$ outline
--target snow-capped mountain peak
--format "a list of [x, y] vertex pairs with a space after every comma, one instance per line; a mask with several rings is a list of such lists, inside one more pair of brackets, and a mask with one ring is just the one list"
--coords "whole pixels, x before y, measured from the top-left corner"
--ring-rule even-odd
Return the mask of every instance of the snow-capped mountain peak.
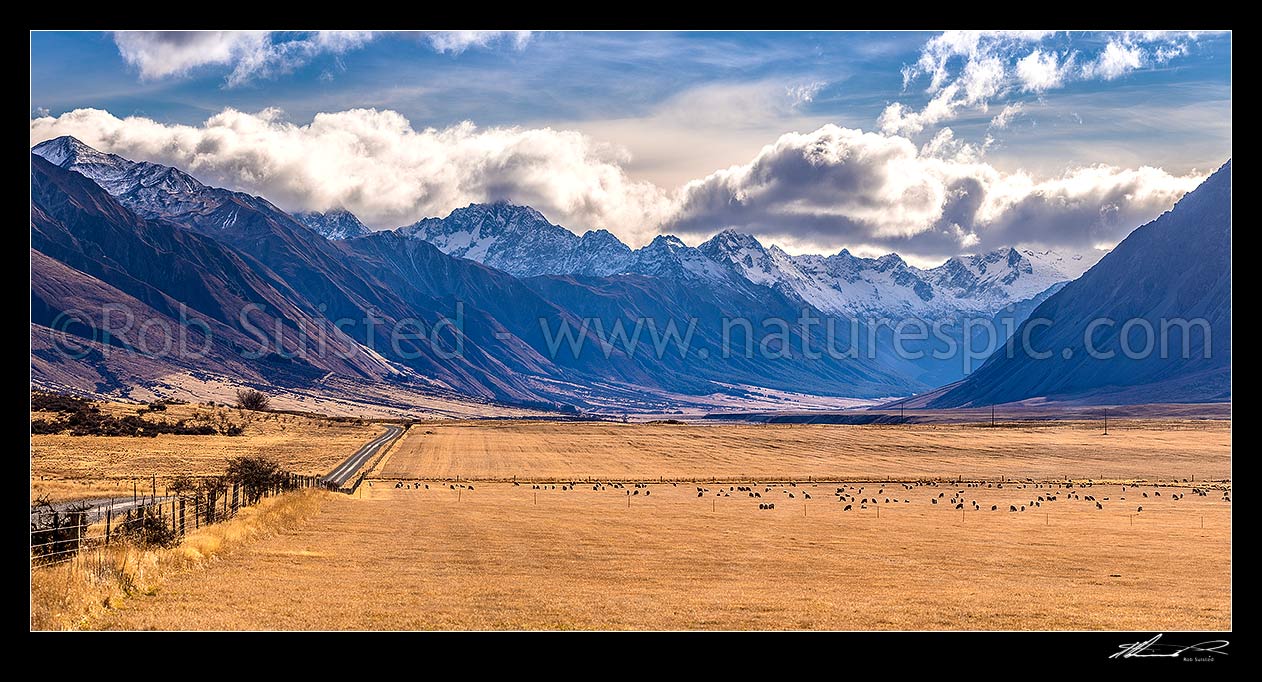
[[535, 208], [503, 202], [473, 204], [454, 210], [446, 218], [427, 218], [396, 230], [399, 235], [428, 241], [447, 254], [474, 260], [518, 276], [526, 277], [547, 274], [576, 274], [604, 276], [625, 270], [630, 261], [630, 249], [605, 230], [588, 231], [581, 237], [565, 228], [552, 224]]
[[351, 212], [343, 208], [336, 208], [325, 212], [312, 211], [292, 213], [293, 217], [307, 227], [328, 239], [333, 240], [351, 239], [369, 234], [371, 230], [366, 226]]

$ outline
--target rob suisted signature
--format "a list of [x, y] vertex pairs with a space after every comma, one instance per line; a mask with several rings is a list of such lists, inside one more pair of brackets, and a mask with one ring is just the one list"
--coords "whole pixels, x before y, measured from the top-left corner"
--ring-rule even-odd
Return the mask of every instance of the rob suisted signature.
[[1145, 641], [1129, 643], [1119, 645], [1119, 650], [1108, 657], [1111, 659], [1126, 658], [1180, 658], [1186, 653], [1196, 654], [1200, 653], [1228, 655], [1223, 649], [1230, 643], [1226, 640], [1211, 640], [1189, 645], [1175, 645], [1158, 643], [1163, 635], [1159, 634]]

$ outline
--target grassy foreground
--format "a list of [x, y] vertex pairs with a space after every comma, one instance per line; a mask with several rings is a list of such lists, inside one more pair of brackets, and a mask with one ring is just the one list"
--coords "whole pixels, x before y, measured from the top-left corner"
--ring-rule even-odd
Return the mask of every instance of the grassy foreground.
[[237, 517], [224, 523], [204, 527], [190, 533], [177, 547], [151, 549], [120, 543], [84, 551], [67, 563], [33, 569], [31, 577], [31, 628], [38, 630], [61, 630], [90, 629], [94, 620], [121, 606], [130, 599], [144, 599], [158, 594], [166, 582], [176, 576], [204, 568], [216, 562], [224, 554], [240, 548], [255, 540], [297, 527], [317, 513], [322, 502], [330, 493], [309, 489], [263, 500], [258, 506], [243, 509]]

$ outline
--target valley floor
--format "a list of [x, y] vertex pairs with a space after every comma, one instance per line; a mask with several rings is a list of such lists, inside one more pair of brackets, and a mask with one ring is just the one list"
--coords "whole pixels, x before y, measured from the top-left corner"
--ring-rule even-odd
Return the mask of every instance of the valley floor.
[[[861, 630], [1222, 629], [1231, 628], [1231, 551], [1230, 424], [1136, 422], [1111, 428], [1107, 438], [1070, 424], [1003, 430], [1010, 448], [979, 427], [702, 427], [618, 425], [618, 447], [602, 431], [600, 448], [585, 440], [583, 424], [415, 426], [355, 497], [328, 494], [319, 513], [307, 522], [233, 553], [211, 568], [175, 578], [150, 596], [136, 596], [93, 626], [105, 629], [821, 629]], [[741, 483], [611, 483], [704, 473], [703, 461], [715, 462], [715, 478], [760, 470], [774, 456], [785, 479], [749, 486], [761, 496], [751, 499]], [[1119, 482], [1067, 485], [1058, 476], [1088, 473], [1113, 479], [1150, 479], [1125, 491]], [[846, 483], [807, 481], [810, 471], [854, 472]], [[606, 485], [529, 482], [587, 473]], [[988, 482], [915, 484], [915, 478], [958, 475]], [[876, 504], [846, 506], [835, 495], [838, 487], [858, 499], [876, 497]], [[654, 429], [678, 429], [694, 441], [691, 450]], [[856, 480], [865, 471], [909, 484]], [[1037, 451], [1056, 463], [1042, 470], [1033, 456]], [[963, 511], [948, 502], [957, 494], [967, 501]], [[1011, 480], [1028, 475], [1045, 482]]]

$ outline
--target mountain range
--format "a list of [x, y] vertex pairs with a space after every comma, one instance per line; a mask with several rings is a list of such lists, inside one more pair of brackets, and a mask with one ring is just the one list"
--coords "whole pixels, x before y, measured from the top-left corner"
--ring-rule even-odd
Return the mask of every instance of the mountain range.
[[[307, 386], [332, 378], [553, 409], [650, 409], [766, 389], [824, 396], [875, 398], [919, 393], [948, 401], [935, 386], [957, 382], [971, 369], [958, 355], [938, 358], [927, 352], [942, 343], [978, 343], [981, 332], [962, 323], [980, 320], [1005, 331], [986, 341], [995, 346], [1029, 314], [1065, 297], [1092, 258], [1021, 247], [953, 258], [934, 268], [915, 268], [896, 255], [861, 259], [844, 250], [831, 256], [795, 255], [733, 231], [723, 231], [695, 248], [668, 234], [634, 250], [603, 229], [577, 235], [529, 207], [500, 203], [476, 204], [393, 230], [373, 232], [346, 209], [289, 214], [261, 197], [205, 185], [180, 169], [100, 152], [69, 136], [40, 143], [32, 149], [32, 381], [41, 385], [107, 393], [182, 373], [259, 383]], [[210, 321], [198, 338], [210, 349], [193, 360], [148, 351], [153, 342], [104, 333], [112, 303], [132, 311], [137, 319], [176, 324], [188, 314]], [[938, 323], [946, 331], [938, 338], [912, 340], [894, 353], [893, 330], [880, 318]], [[971, 405], [1020, 393], [991, 391], [948, 400]], [[837, 325], [793, 326], [801, 315], [831, 320]], [[380, 330], [416, 329], [385, 341]], [[817, 350], [848, 347], [866, 351], [840, 355]], [[68, 343], [83, 350], [76, 358], [58, 350]], [[960, 387], [998, 370], [979, 370]]]
[[604, 276], [627, 273], [677, 277], [703, 282], [722, 282], [734, 275], [753, 284], [774, 288], [825, 313], [867, 317], [903, 317], [911, 315], [933, 318], [965, 312], [992, 314], [1005, 306], [1035, 297], [1054, 285], [1077, 278], [1096, 261], [1094, 257], [1028, 248], [1004, 248], [977, 255], [952, 257], [935, 268], [921, 269], [907, 264], [896, 253], [876, 258], [857, 258], [845, 250], [830, 256], [789, 254], [773, 244], [769, 249], [752, 236], [725, 229], [698, 247], [690, 247], [671, 235], [659, 236], [641, 249], [632, 249], [605, 230], [588, 231], [581, 236], [550, 222], [533, 208], [502, 203], [475, 204], [453, 211], [445, 218], [427, 218], [395, 231], [404, 236], [428, 241], [450, 255], [471, 259], [520, 277], [544, 275]]
[[[347, 240], [328, 240], [264, 199], [205, 185], [179, 170], [103, 154], [69, 137], [38, 144], [32, 154], [32, 298], [33, 380], [83, 390], [109, 390], [185, 371], [301, 385], [332, 374], [371, 382], [390, 381], [489, 400], [546, 407], [587, 406], [608, 396], [708, 395], [747, 385], [839, 396], [893, 396], [923, 385], [864, 358], [787, 361], [779, 357], [723, 357], [715, 331], [721, 312], [744, 310], [762, 316], [791, 318], [795, 312], [784, 298], [754, 287], [692, 292], [691, 307], [683, 307], [658, 280], [632, 274], [618, 281], [611, 307], [572, 309], [539, 293], [548, 287], [440, 251], [428, 242], [385, 231]], [[162, 353], [115, 354], [106, 362], [104, 345], [124, 343], [128, 350], [143, 350], [137, 341], [105, 338], [110, 323], [98, 315], [66, 327], [66, 314], [85, 308], [98, 311], [114, 300], [130, 309], [138, 298], [151, 306], [133, 314], [175, 327], [184, 307], [223, 326], [211, 325], [212, 352], [191, 362]], [[595, 326], [613, 330], [620, 322], [650, 321], [650, 330], [687, 329], [689, 318], [705, 313], [695, 345], [669, 354], [647, 343], [629, 349], [592, 342], [570, 347], [549, 335], [586, 328], [598, 313], [608, 314]], [[56, 353], [52, 339], [69, 335], [87, 349], [84, 362]], [[791, 358], [800, 335], [788, 334], [774, 344]], [[426, 333], [385, 339], [381, 331], [406, 327]], [[581, 302], [592, 290], [583, 285], [569, 303]]]

